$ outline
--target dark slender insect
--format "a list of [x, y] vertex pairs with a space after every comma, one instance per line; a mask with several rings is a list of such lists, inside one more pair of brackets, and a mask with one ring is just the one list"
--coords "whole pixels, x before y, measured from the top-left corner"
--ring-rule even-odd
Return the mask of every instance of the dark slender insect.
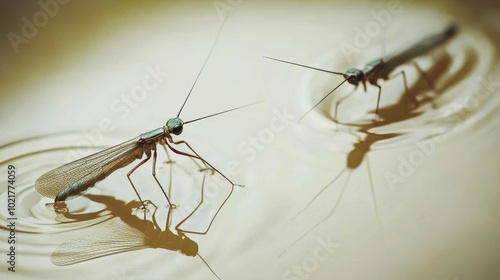
[[[347, 174], [338, 198], [327, 215], [304, 233], [292, 243], [279, 255], [280, 257], [317, 227], [329, 218], [335, 212], [338, 207], [351, 175], [354, 170], [358, 169], [363, 162], [366, 162], [367, 172], [369, 180], [370, 190], [373, 202], [376, 220], [382, 235], [384, 234], [379, 215], [375, 195], [375, 190], [372, 178], [370, 163], [368, 156], [372, 145], [379, 141], [396, 137], [401, 134], [395, 133], [378, 134], [370, 132], [370, 129], [376, 126], [401, 121], [419, 114], [408, 112], [400, 113], [404, 107], [404, 98], [402, 97], [396, 105], [386, 110], [391, 112], [384, 112], [388, 118], [379, 120], [380, 122], [362, 125], [349, 125], [353, 127], [360, 126], [357, 131], [367, 135], [364, 139], [360, 139], [353, 145], [353, 149], [347, 154], [346, 165], [341, 171], [334, 176], [332, 180], [328, 183], [298, 212], [292, 217], [292, 221], [304, 212], [326, 190], [338, 182], [343, 175]], [[338, 88], [347, 81], [357, 87], [361, 82], [366, 93], [366, 81], [379, 88], [375, 114], [378, 116], [381, 91], [381, 87], [377, 84], [379, 79], [388, 80], [390, 75], [396, 68], [405, 63], [436, 48], [445, 43], [455, 35], [458, 29], [455, 25], [451, 25], [442, 32], [428, 36], [412, 46], [396, 54], [372, 61], [360, 70], [355, 68], [351, 68], [344, 73], [334, 72], [305, 65], [273, 58], [267, 57], [266, 58], [302, 67], [324, 72], [343, 76], [344, 80], [325, 96], [300, 118], [300, 121]], [[415, 62], [415, 66], [422, 75], [422, 80], [429, 85], [433, 85]], [[335, 110], [334, 121], [340, 124], [347, 124], [338, 122], [337, 117], [338, 105], [349, 95], [340, 99], [335, 106]], [[405, 71], [402, 71], [397, 74], [402, 74], [406, 94], [410, 93], [407, 84]], [[412, 102], [418, 104], [417, 100], [413, 96], [406, 96]], [[397, 115], [394, 111], [398, 111]]]
[[[343, 76], [344, 80], [318, 102], [299, 119], [301, 120], [346, 81], [357, 87], [362, 82], [364, 91], [367, 92], [366, 81], [378, 88], [378, 93], [375, 114], [378, 115], [379, 106], [381, 94], [381, 86], [377, 84], [379, 79], [386, 80], [390, 79], [389, 75], [398, 67], [405, 63], [434, 49], [442, 45], [448, 41], [457, 33], [458, 29], [457, 25], [451, 25], [443, 31], [426, 37], [404, 50], [398, 53], [374, 60], [361, 69], [353, 68], [348, 69], [345, 73], [331, 71], [292, 62], [269, 57], [264, 57], [269, 59], [319, 71]], [[403, 76], [403, 80], [406, 92], [408, 91], [405, 71], [402, 71], [393, 76], [400, 74]], [[348, 97], [346, 96], [336, 102], [335, 120], [339, 104]], [[409, 100], [418, 106], [418, 102], [413, 98], [409, 96]], [[414, 64], [418, 71], [422, 73], [420, 68], [415, 62]]]
[[[223, 22], [208, 55], [203, 64], [195, 80], [176, 117], [168, 120], [166, 125], [142, 134], [135, 138], [97, 153], [91, 155], [58, 167], [40, 176], [35, 184], [37, 191], [47, 197], [54, 198], [55, 203], [64, 201], [80, 195], [92, 187], [98, 182], [103, 180], [115, 171], [128, 165], [146, 155], [144, 159], [127, 173], [128, 179], [142, 205], [145, 204], [130, 177], [134, 171], [149, 160], [153, 155], [152, 174], [163, 193], [170, 208], [172, 205], [169, 198], [156, 176], [157, 143], [162, 145], [168, 153], [166, 146], [175, 153], [200, 160], [206, 167], [215, 171], [231, 184], [231, 190], [221, 205], [219, 211], [232, 194], [235, 185], [244, 186], [234, 183], [226, 176], [203, 158], [185, 141], [175, 141], [172, 135], [180, 135], [183, 131], [184, 125], [190, 123], [229, 112], [255, 104], [255, 103], [231, 109], [188, 121], [184, 122], [179, 117], [197, 82], [215, 46], [224, 25]], [[178, 150], [173, 146], [184, 144], [190, 151], [189, 153]]]
[[[347, 187], [349, 180], [356, 170], [359, 170], [362, 164], [365, 163], [367, 174], [374, 210], [375, 217], [383, 240], [385, 240], [385, 233], [379, 213], [376, 196], [376, 191], [371, 170], [371, 161], [368, 154], [372, 152], [372, 146], [376, 143], [380, 141], [392, 139], [407, 134], [400, 131], [396, 133], [376, 133], [370, 132], [372, 128], [385, 125], [404, 121], [419, 116], [423, 112], [411, 112], [405, 110], [406, 102], [405, 97], [401, 96], [395, 104], [381, 109], [381, 114], [384, 118], [383, 122], [356, 125], [341, 123], [343, 125], [347, 125], [351, 128], [356, 128], [356, 136], [358, 139], [353, 145], [352, 149], [346, 154], [346, 166], [334, 175], [332, 179], [319, 190], [300, 211], [295, 214], [290, 220], [292, 224], [297, 224], [295, 220], [311, 206], [326, 190], [334, 187], [344, 176], [345, 178], [342, 186], [338, 186], [340, 189], [338, 197], [332, 204], [333, 206], [323, 218], [310, 227], [282, 251], [279, 257], [283, 256], [289, 250], [307, 236], [311, 232], [328, 220], [337, 211]], [[444, 53], [428, 71], [435, 80], [445, 74], [451, 65], [451, 56]], [[423, 75], [410, 90], [410, 92], [417, 92], [428, 82]], [[456, 80], [463, 74], [459, 72], [449, 79]], [[437, 89], [436, 95], [439, 96], [445, 88]], [[432, 99], [428, 100], [423, 99], [421, 103], [432, 102]], [[358, 135], [365, 135], [364, 139]]]

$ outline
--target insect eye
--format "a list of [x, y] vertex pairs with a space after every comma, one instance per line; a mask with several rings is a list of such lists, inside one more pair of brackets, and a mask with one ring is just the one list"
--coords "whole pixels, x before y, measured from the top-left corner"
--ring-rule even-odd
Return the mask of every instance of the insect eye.
[[183, 126], [181, 125], [177, 125], [173, 127], [172, 132], [172, 133], [176, 135], [180, 135], [181, 134], [183, 130]]
[[175, 118], [168, 120], [166, 125], [168, 129], [169, 132], [175, 134], [175, 135], [179, 135], [182, 133], [183, 129], [183, 124], [184, 124], [182, 120], [178, 118]]
[[354, 85], [357, 85], [359, 82], [363, 80], [364, 76], [363, 72], [361, 70], [354, 68], [350, 68], [352, 69], [347, 70], [345, 74], [344, 73], [344, 78], [347, 79], [348, 82]]

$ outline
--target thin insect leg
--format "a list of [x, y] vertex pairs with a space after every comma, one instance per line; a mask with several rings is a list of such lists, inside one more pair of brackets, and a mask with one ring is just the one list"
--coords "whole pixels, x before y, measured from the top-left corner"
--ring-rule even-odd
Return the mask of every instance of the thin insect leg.
[[[165, 162], [169, 165], [169, 178], [167, 196], [167, 200], [169, 203], [169, 209], [172, 205], [170, 201], [169, 201], [168, 197], [171, 197], [172, 184], [173, 176], [173, 163], [176, 163], [171, 158], [168, 151], [165, 144], [164, 146], [162, 142], [162, 146], [166, 153], [169, 161]], [[189, 157], [195, 164], [198, 168], [198, 169], [202, 171], [204, 170], [208, 170], [208, 167], [204, 168], [193, 158]], [[181, 166], [182, 169], [187, 172], [188, 171]], [[213, 175], [213, 171], [212, 169], [212, 173]], [[157, 179], [158, 185], [159, 183]], [[170, 226], [170, 224], [167, 225]]]
[[143, 214], [144, 230], [143, 230], [146, 236], [147, 236], [147, 231], [146, 233], [147, 227], [147, 219], [146, 215], [147, 211], [145, 207], [144, 206]]
[[405, 89], [405, 94], [407, 98], [408, 103], [413, 110], [419, 106], [419, 103], [415, 97], [416, 96], [411, 95], [409, 90], [407, 82], [406, 73], [403, 69], [401, 72], [399, 72], [391, 77], [391, 79], [399, 75], [402, 75], [404, 87]]
[[153, 229], [158, 229], [160, 228], [157, 222], [156, 215], [157, 211], [157, 207], [156, 206], [153, 202], [149, 201], [148, 203], [152, 205], [153, 205], [154, 209], [152, 216], [152, 221], [151, 221], [153, 225]]
[[381, 93], [381, 86], [377, 85], [373, 85], [376, 86], [378, 89], [378, 94], [376, 108], [375, 115], [378, 116], [379, 105], [380, 101]]
[[204, 232], [192, 231], [187, 231], [180, 229], [180, 226], [192, 216], [202, 204], [204, 201], [204, 193], [206, 174], [204, 174], [203, 177], [201, 192], [201, 197], [200, 202], [195, 209], [178, 224], [175, 228], [176, 230], [179, 234], [184, 233], [188, 233], [204, 235], [205, 234], [209, 231], [211, 226], [215, 219], [215, 218], [224, 205], [231, 195], [233, 191], [234, 188], [231, 188], [231, 191], [219, 208], [213, 217], [209, 224], [207, 228]]
[[[204, 197], [204, 191], [206, 175], [205, 173], [203, 176], [201, 191], [201, 197], [200, 202], [193, 211], [189, 214], [182, 220], [177, 224], [175, 228], [177, 232], [181, 232], [183, 233], [188, 232], [181, 229], [180, 230], [180, 226], [194, 214], [201, 205], [203, 203]], [[179, 234], [180, 236], [180, 233]]]
[[143, 208], [145, 209], [145, 205], [137, 190], [130, 177], [131, 174], [138, 168], [150, 159], [151, 155], [149, 154], [145, 154], [148, 156], [137, 165], [127, 173], [127, 177], [135, 192], [140, 201]]
[[185, 144], [194, 154], [194, 155], [189, 154], [178, 150], [174, 148], [169, 144], [167, 142], [167, 144], [172, 151], [178, 154], [191, 157], [196, 158], [202, 161], [203, 162], [218, 173], [225, 179], [233, 186], [237, 185], [243, 187], [243, 185], [233, 183], [230, 179], [212, 165], [204, 159], [185, 141], [178, 141], [176, 142], [172, 140], [171, 143], [177, 145], [181, 144]]
[[156, 167], [157, 151], [156, 146], [154, 146], [153, 151], [153, 158], [152, 171], [152, 175], [155, 180], [162, 191], [168, 203], [170, 209], [172, 206], [172, 205], [168, 196], [164, 189], [159, 181], [156, 176]]
[[166, 163], [168, 164], [169, 173], [168, 180], [168, 196], [171, 197], [172, 184], [173, 166], [174, 161], [172, 161], [169, 155], [168, 150], [165, 146], [166, 145], [162, 145], [162, 146], [167, 154], [168, 160]]
[[[149, 200], [145, 200], [144, 203], [146, 205], [152, 205], [154, 208], [152, 215], [151, 221], [153, 225], [153, 230], [156, 226], [156, 228], [159, 228], [157, 223], [156, 220], [156, 210], [157, 208], [155, 204]], [[148, 222], [146, 214], [150, 211], [146, 209], [145, 208], [143, 212], [144, 230], [144, 235], [148, 236], [148, 235], [147, 228], [148, 230], [147, 222]]]
[[[433, 83], [421, 68], [416, 62], [413, 62], [413, 64], [419, 73], [432, 91], [435, 92], [435, 87]], [[435, 104], [433, 96], [431, 96], [431, 103], [434, 109], [437, 108], [437, 105]]]
[[[203, 233], [185, 231], [188, 233], [202, 234], [206, 234], [208, 231], [215, 218], [232, 194], [234, 190], [234, 186], [238, 184], [233, 183], [229, 178], [228, 178], [218, 170], [196, 153], [194, 150], [187, 142], [183, 141], [178, 141], [176, 142], [172, 141], [172, 143], [177, 145], [181, 144], [185, 144], [195, 155], [193, 155], [186, 153], [180, 151], [174, 148], [169, 144], [167, 142], [167, 144], [171, 149], [172, 151], [181, 155], [187, 156], [199, 159], [207, 165], [211, 167], [212, 170], [214, 170], [226, 179], [231, 185], [231, 189], [228, 195], [222, 203], [212, 219], [207, 229], [208, 230]], [[237, 186], [242, 186], [243, 188], [243, 185], [239, 185]]]
[[[165, 145], [162, 145], [167, 155], [169, 161], [165, 162], [169, 165], [169, 173], [168, 192], [167, 201], [169, 204], [168, 210], [167, 212], [167, 216], [165, 229], [168, 230], [170, 226], [171, 222], [171, 215], [172, 205], [168, 197], [171, 197], [172, 182], [173, 172], [173, 163], [175, 163], [171, 158], [169, 154], [168, 150]], [[160, 185], [155, 175], [153, 175], [158, 184]], [[155, 170], [154, 166], [152, 170]], [[165, 191], [163, 191], [164, 193], [165, 195]], [[167, 237], [168, 239], [168, 234]]]
[[[171, 221], [172, 212], [171, 214], [172, 207], [169, 207], [167, 212], [167, 216], [165, 230], [168, 231], [170, 227]], [[168, 234], [167, 237], [168, 239]]]
[[205, 171], [203, 170], [209, 169], [207, 165], [206, 167], [206, 164], [202, 161], [205, 166], [205, 168], [202, 167], [194, 158], [190, 157], [191, 160], [193, 161], [200, 171]]
[[203, 163], [204, 167], [201, 166], [195, 158], [191, 157], [189, 157], [195, 164], [198, 168], [198, 169], [200, 172], [209, 171], [211, 172], [211, 175], [214, 175], [214, 170], [212, 169], [208, 166], [207, 165], [204, 161], [200, 161]]
[[199, 207], [200, 207], [204, 200], [204, 190], [206, 174], [204, 174], [201, 193], [201, 198], [200, 202], [194, 210], [185, 218], [177, 225], [175, 229], [179, 232], [179, 231], [185, 233], [199, 234], [203, 235], [207, 233], [210, 229], [216, 217], [225, 204], [228, 200], [232, 194], [234, 190], [234, 185], [231, 186], [231, 189], [229, 193], [215, 213], [210, 222], [207, 228], [204, 232], [190, 231], [181, 230], [180, 228], [181, 224], [182, 224], [192, 216]]
[[[201, 196], [201, 201], [199, 205], [195, 208], [191, 214], [190, 214], [175, 227], [176, 231], [179, 232], [179, 226], [190, 217], [191, 217], [196, 210], [200, 206], [203, 201], [203, 192], [205, 184], [205, 174], [203, 174], [203, 180]], [[169, 207], [167, 213], [167, 219], [165, 222], [165, 230], [168, 230], [170, 228], [172, 213], [172, 207]], [[221, 279], [210, 266], [200, 254], [197, 254], [198, 256], [201, 260], [208, 268], [217, 279], [221, 280]], [[171, 164], [170, 166], [169, 173], [170, 173], [169, 178], [169, 196], [171, 195], [170, 190], [171, 190], [172, 182], [172, 172], [173, 168]], [[171, 158], [166, 147], [162, 145], [165, 150], [167, 154], [168, 159], [167, 163], [174, 163]], [[188, 158], [191, 158], [196, 165], [201, 170], [202, 168], [194, 158], [190, 157]], [[212, 220], [208, 228], [212, 225], [213, 219]], [[180, 230], [184, 233], [185, 231]], [[213, 169], [212, 172], [213, 174]], [[168, 234], [167, 237], [168, 239]]]
[[[167, 164], [171, 164], [175, 163], [175, 161], [171, 159], [170, 155], [167, 148], [165, 147], [167, 146], [162, 144], [162, 146], [166, 153], [168, 158], [168, 161], [166, 161]], [[198, 164], [198, 163], [194, 158], [190, 157], [191, 159], [200, 170], [203, 171], [204, 169], [203, 167]], [[184, 167], [184, 171], [188, 172], [187, 171]], [[206, 168], [206, 165], [205, 166]], [[182, 169], [182, 166], [181, 167]]]
[[339, 179], [343, 173], [346, 169], [343, 169], [335, 178], [321, 189], [310, 201], [305, 207], [296, 214], [293, 216], [292, 221], [298, 216], [314, 202], [321, 194], [322, 193]]
[[335, 212], [339, 205], [344, 193], [349, 180], [350, 176], [352, 172], [350, 171], [347, 176], [346, 180], [337, 200], [334, 206], [328, 214], [322, 220], [312, 227], [301, 236], [297, 239], [284, 250], [279, 256], [280, 257], [283, 255], [291, 248], [306, 236], [313, 230], [320, 225], [331, 216]]
[[167, 156], [168, 160], [165, 162], [168, 164], [174, 163], [174, 161], [172, 160], [167, 148], [163, 145], [162, 146]]
[[[153, 231], [154, 233], [154, 229], [161, 229], [161, 228], [157, 222], [156, 214], [158, 209], [156, 205], [152, 202], [148, 200], [148, 204], [152, 204], [154, 208], [151, 221], [153, 224]], [[171, 212], [171, 207], [168, 208], [166, 224], [165, 230], [168, 230], [169, 220], [171, 215], [170, 210]], [[144, 235], [148, 236], [146, 231]], [[168, 235], [165, 237], [168, 238]]]

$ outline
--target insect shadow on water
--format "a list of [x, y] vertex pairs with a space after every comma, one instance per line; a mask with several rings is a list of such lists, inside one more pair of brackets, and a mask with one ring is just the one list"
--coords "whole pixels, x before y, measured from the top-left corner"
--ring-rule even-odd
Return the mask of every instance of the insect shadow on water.
[[[103, 180], [113, 172], [130, 164], [144, 155], [147, 157], [141, 161], [127, 173], [127, 177], [142, 206], [145, 207], [144, 202], [130, 177], [135, 171], [152, 157], [152, 175], [167, 201], [169, 207], [173, 207], [167, 193], [162, 186], [156, 175], [157, 144], [163, 146], [169, 158], [167, 147], [174, 153], [201, 161], [206, 169], [210, 169], [216, 172], [226, 180], [231, 186], [228, 194], [213, 217], [212, 222], [233, 192], [235, 186], [243, 187], [243, 185], [233, 183], [230, 179], [201, 156], [184, 140], [173, 140], [174, 135], [180, 135], [183, 131], [184, 125], [256, 104], [255, 103], [227, 110], [184, 122], [179, 117], [212, 53], [227, 19], [227, 16], [219, 29], [215, 40], [199, 72], [176, 117], [169, 119], [164, 126], [142, 134], [135, 138], [102, 151], [64, 165], [50, 171], [39, 177], [35, 184], [37, 191], [44, 196], [54, 198], [54, 205], [56, 209], [60, 202], [77, 197], [92, 187], [98, 182]], [[178, 150], [183, 146], [188, 152]]]
[[[302, 116], [300, 121], [346, 81], [357, 86], [361, 81], [366, 92], [366, 81], [378, 88], [377, 104], [374, 113], [378, 118], [373, 122], [366, 124], [351, 124], [338, 121], [337, 114], [339, 105], [348, 95], [336, 102], [334, 114], [332, 121], [340, 125], [356, 128], [356, 135], [365, 135], [365, 137], [357, 136], [359, 140], [353, 144], [353, 149], [347, 153], [346, 166], [328, 183], [298, 212], [292, 217], [291, 222], [311, 206], [316, 199], [327, 189], [333, 185], [347, 172], [344, 184], [332, 209], [323, 219], [310, 228], [302, 235], [292, 243], [279, 255], [280, 257], [317, 227], [333, 215], [339, 205], [349, 180], [350, 175], [364, 162], [366, 163], [370, 187], [370, 191], [374, 207], [374, 211], [378, 226], [383, 237], [384, 233], [378, 210], [368, 154], [373, 144], [380, 141], [390, 139], [405, 134], [404, 132], [379, 134], [369, 131], [373, 128], [407, 120], [420, 116], [424, 112], [415, 110], [420, 106], [431, 103], [432, 107], [436, 108], [435, 100], [444, 92], [455, 83], [463, 79], [468, 73], [477, 59], [467, 52], [468, 65], [456, 73], [451, 77], [447, 77], [447, 81], [452, 81], [436, 89], [433, 82], [437, 80], [448, 71], [452, 61], [450, 54], [444, 51], [432, 67], [424, 72], [414, 61], [413, 64], [421, 75], [412, 88], [408, 87], [404, 70], [398, 73], [402, 75], [405, 89], [405, 93], [395, 104], [379, 109], [381, 88], [377, 83], [378, 79], [389, 79], [388, 75], [400, 65], [437, 48], [453, 37], [457, 30], [457, 26], [450, 26], [443, 32], [429, 36], [420, 42], [392, 57], [387, 61], [383, 59], [379, 59], [370, 63], [362, 70], [352, 68], [345, 73], [339, 73], [282, 60], [266, 57], [267, 58], [323, 72], [343, 75], [345, 79]], [[428, 95], [428, 91], [432, 91], [433, 95]]]
[[[203, 199], [190, 214], [175, 227], [177, 233], [170, 231], [168, 218], [164, 230], [156, 223], [156, 207], [151, 201], [144, 201], [144, 205], [137, 201], [126, 203], [110, 196], [86, 194], [85, 196], [95, 202], [105, 204], [107, 208], [96, 213], [78, 214], [73, 214], [69, 212], [62, 212], [58, 214], [61, 218], [82, 221], [96, 219], [104, 212], [109, 212], [108, 215], [116, 217], [107, 223], [106, 229], [96, 233], [78, 238], [68, 240], [61, 244], [53, 253], [51, 257], [52, 262], [58, 266], [66, 266], [102, 257], [130, 251], [152, 248], [159, 248], [174, 251], [178, 251], [187, 256], [198, 256], [218, 280], [219, 277], [202, 257], [199, 253], [198, 244], [187, 236], [184, 231], [179, 228], [182, 223], [190, 217], [203, 202]], [[143, 207], [149, 210], [150, 204], [154, 209], [150, 220], [146, 220], [146, 211], [143, 220], [129, 213], [135, 209]], [[206, 175], [204, 171], [201, 191], [203, 196]]]

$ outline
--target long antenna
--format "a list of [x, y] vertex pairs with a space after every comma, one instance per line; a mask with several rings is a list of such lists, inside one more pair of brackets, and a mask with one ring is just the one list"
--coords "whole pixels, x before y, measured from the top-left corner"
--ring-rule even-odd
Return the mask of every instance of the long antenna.
[[261, 101], [253, 103], [238, 107], [230, 109], [216, 113], [202, 117], [188, 121], [184, 122], [184, 124], [190, 123], [201, 120], [211, 117], [215, 116], [229, 112], [240, 109], [257, 104], [261, 103], [264, 101]]
[[[264, 58], [265, 58], [293, 65], [315, 70], [332, 74], [340, 75], [344, 75], [344, 73], [331, 71], [323, 69], [313, 67], [306, 65], [301, 64], [292, 62], [270, 57], [264, 56]], [[346, 79], [342, 82], [331, 91], [318, 102], [309, 110], [299, 119], [299, 122], [309, 113], [314, 109], [324, 100], [339, 87], [345, 82], [348, 80]]]
[[263, 57], [265, 58], [281, 62], [289, 64], [294, 65], [311, 69], [315, 70], [332, 74], [343, 75], [345, 74], [340, 72], [335, 72], [322, 69], [309, 66], [292, 62], [278, 59], [265, 56]]
[[348, 80], [347, 79], [343, 79], [345, 80], [343, 81], [338, 85], [331, 91], [326, 95], [318, 102], [309, 110], [299, 119], [299, 122], [309, 113], [315, 108], [324, 100], [339, 87], [344, 83]]
[[201, 74], [206, 64], [210, 57], [212, 52], [214, 49], [222, 30], [229, 15], [224, 19], [224, 20], [222, 24], [219, 29], [214, 42], [207, 57], [204, 62], [192, 86], [186, 98], [177, 115], [177, 119], [178, 118], [191, 94], [197, 82], [197, 81]]

